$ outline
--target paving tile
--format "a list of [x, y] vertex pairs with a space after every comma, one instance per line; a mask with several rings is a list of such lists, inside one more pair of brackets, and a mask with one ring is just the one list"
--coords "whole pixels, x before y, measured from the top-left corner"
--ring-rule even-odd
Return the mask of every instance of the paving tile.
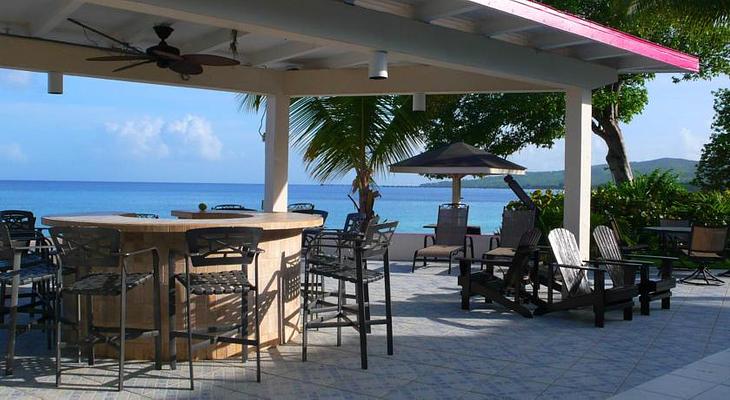
[[730, 384], [730, 366], [714, 364], [702, 360], [672, 372], [672, 374], [694, 379], [720, 384], [725, 383]]
[[603, 399], [610, 397], [611, 393], [593, 390], [589, 388], [581, 387], [572, 387], [568, 386], [552, 385], [539, 395], [536, 399], [547, 400], [580, 400]]
[[677, 397], [669, 396], [665, 394], [661, 394], [652, 392], [649, 392], [637, 389], [633, 389], [619, 394], [615, 396], [611, 397], [611, 400], [663, 400], [680, 399]]
[[436, 385], [430, 385], [419, 382], [410, 382], [395, 389], [385, 394], [384, 398], [391, 399], [408, 399], [431, 400], [454, 399], [459, 399], [469, 394], [465, 391], [456, 391], [449, 387], [443, 387]]
[[712, 355], [703, 359], [704, 362], [723, 366], [730, 366], [730, 351], [724, 351]]
[[726, 385], [718, 385], [708, 390], [693, 398], [697, 400], [725, 400], [730, 399], [730, 386]]
[[671, 374], [662, 376], [651, 381], [638, 386], [637, 388], [641, 390], [688, 399], [700, 394], [716, 385], [712, 383], [688, 378]]

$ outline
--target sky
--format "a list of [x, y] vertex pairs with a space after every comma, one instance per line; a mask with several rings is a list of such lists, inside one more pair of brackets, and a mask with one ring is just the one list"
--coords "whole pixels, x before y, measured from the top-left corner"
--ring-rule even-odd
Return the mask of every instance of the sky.
[[[240, 111], [235, 93], [222, 92], [66, 76], [63, 95], [47, 95], [45, 74], [0, 69], [0, 180], [158, 181], [163, 182], [264, 183], [264, 144], [260, 135], [262, 116]], [[673, 83], [669, 75], [658, 77], [648, 85], [650, 102], [642, 114], [623, 127], [630, 160], [637, 161], [666, 157], [698, 160], [703, 145], [708, 141], [713, 114], [713, 90], [730, 86], [730, 79], [723, 77], [708, 81]], [[527, 148], [507, 158], [534, 171], [563, 169], [564, 144], [560, 140], [550, 149]], [[297, 150], [291, 149], [289, 170], [290, 184], [315, 183], [308, 175]], [[427, 180], [417, 175], [393, 174], [378, 178], [380, 185], [414, 185]], [[606, 148], [601, 139], [593, 135], [593, 164], [604, 163]], [[352, 178], [346, 177], [334, 183], [350, 183]]]

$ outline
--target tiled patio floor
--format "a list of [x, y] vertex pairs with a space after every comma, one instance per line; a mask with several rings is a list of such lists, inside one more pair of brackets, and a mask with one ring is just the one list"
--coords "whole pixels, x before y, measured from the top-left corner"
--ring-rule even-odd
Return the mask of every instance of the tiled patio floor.
[[[343, 347], [335, 347], [334, 332], [312, 332], [309, 362], [301, 363], [299, 346], [295, 343], [263, 353], [263, 383], [256, 384], [253, 363], [246, 367], [236, 360], [220, 362], [200, 362], [196, 364], [196, 391], [187, 391], [187, 370], [183, 364], [177, 371], [155, 371], [148, 362], [129, 363], [126, 389], [121, 395], [115, 392], [116, 366], [115, 362], [99, 363], [103, 368], [87, 368], [80, 366], [65, 373], [63, 388], [57, 390], [53, 384], [53, 364], [41, 333], [20, 336], [18, 368], [14, 377], [0, 377], [0, 398], [83, 399], [88, 398], [207, 398], [219, 400], [231, 398], [312, 399], [408, 398], [427, 399], [605, 399], [730, 347], [730, 301], [726, 301], [730, 285], [715, 287], [680, 286], [676, 289], [671, 310], [660, 310], [658, 304], [653, 304], [651, 317], [635, 315], [634, 321], [624, 322], [620, 312], [609, 313], [604, 329], [593, 328], [591, 313], [575, 311], [527, 319], [505, 312], [499, 307], [474, 300], [472, 312], [461, 311], [456, 275], [448, 276], [442, 267], [423, 268], [412, 275], [407, 264], [397, 263], [393, 269], [395, 356], [386, 356], [383, 326], [374, 327], [369, 339], [370, 370], [360, 370], [357, 341], [354, 330], [345, 330]], [[381, 285], [376, 284], [372, 291], [376, 315], [382, 311]], [[4, 333], [0, 345], [5, 349]]]

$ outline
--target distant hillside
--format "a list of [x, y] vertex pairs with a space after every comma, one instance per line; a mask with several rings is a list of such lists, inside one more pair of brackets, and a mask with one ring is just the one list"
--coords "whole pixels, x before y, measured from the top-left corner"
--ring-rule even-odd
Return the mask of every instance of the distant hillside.
[[[659, 159], [631, 163], [634, 173], [638, 175], [649, 173], [657, 169], [662, 170], [669, 170], [678, 175], [681, 183], [688, 184], [695, 177], [696, 161], [672, 158], [663, 158]], [[563, 188], [564, 176], [564, 171], [550, 171], [528, 172], [523, 176], [514, 176], [522, 187], [531, 189], [544, 188]], [[506, 188], [502, 175], [482, 178], [463, 180], [462, 187], [471, 188]], [[597, 186], [612, 181], [611, 174], [606, 164], [592, 166], [592, 185]], [[444, 187], [452, 185], [450, 180], [422, 184], [421, 186], [432, 187]]]

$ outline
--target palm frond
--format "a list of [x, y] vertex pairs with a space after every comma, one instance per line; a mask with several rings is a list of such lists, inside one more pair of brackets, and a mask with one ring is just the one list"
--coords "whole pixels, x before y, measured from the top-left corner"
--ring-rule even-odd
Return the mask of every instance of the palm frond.
[[240, 93], [236, 95], [238, 102], [239, 106], [239, 111], [253, 112], [257, 112], [266, 107], [266, 98], [265, 96], [248, 93]]

